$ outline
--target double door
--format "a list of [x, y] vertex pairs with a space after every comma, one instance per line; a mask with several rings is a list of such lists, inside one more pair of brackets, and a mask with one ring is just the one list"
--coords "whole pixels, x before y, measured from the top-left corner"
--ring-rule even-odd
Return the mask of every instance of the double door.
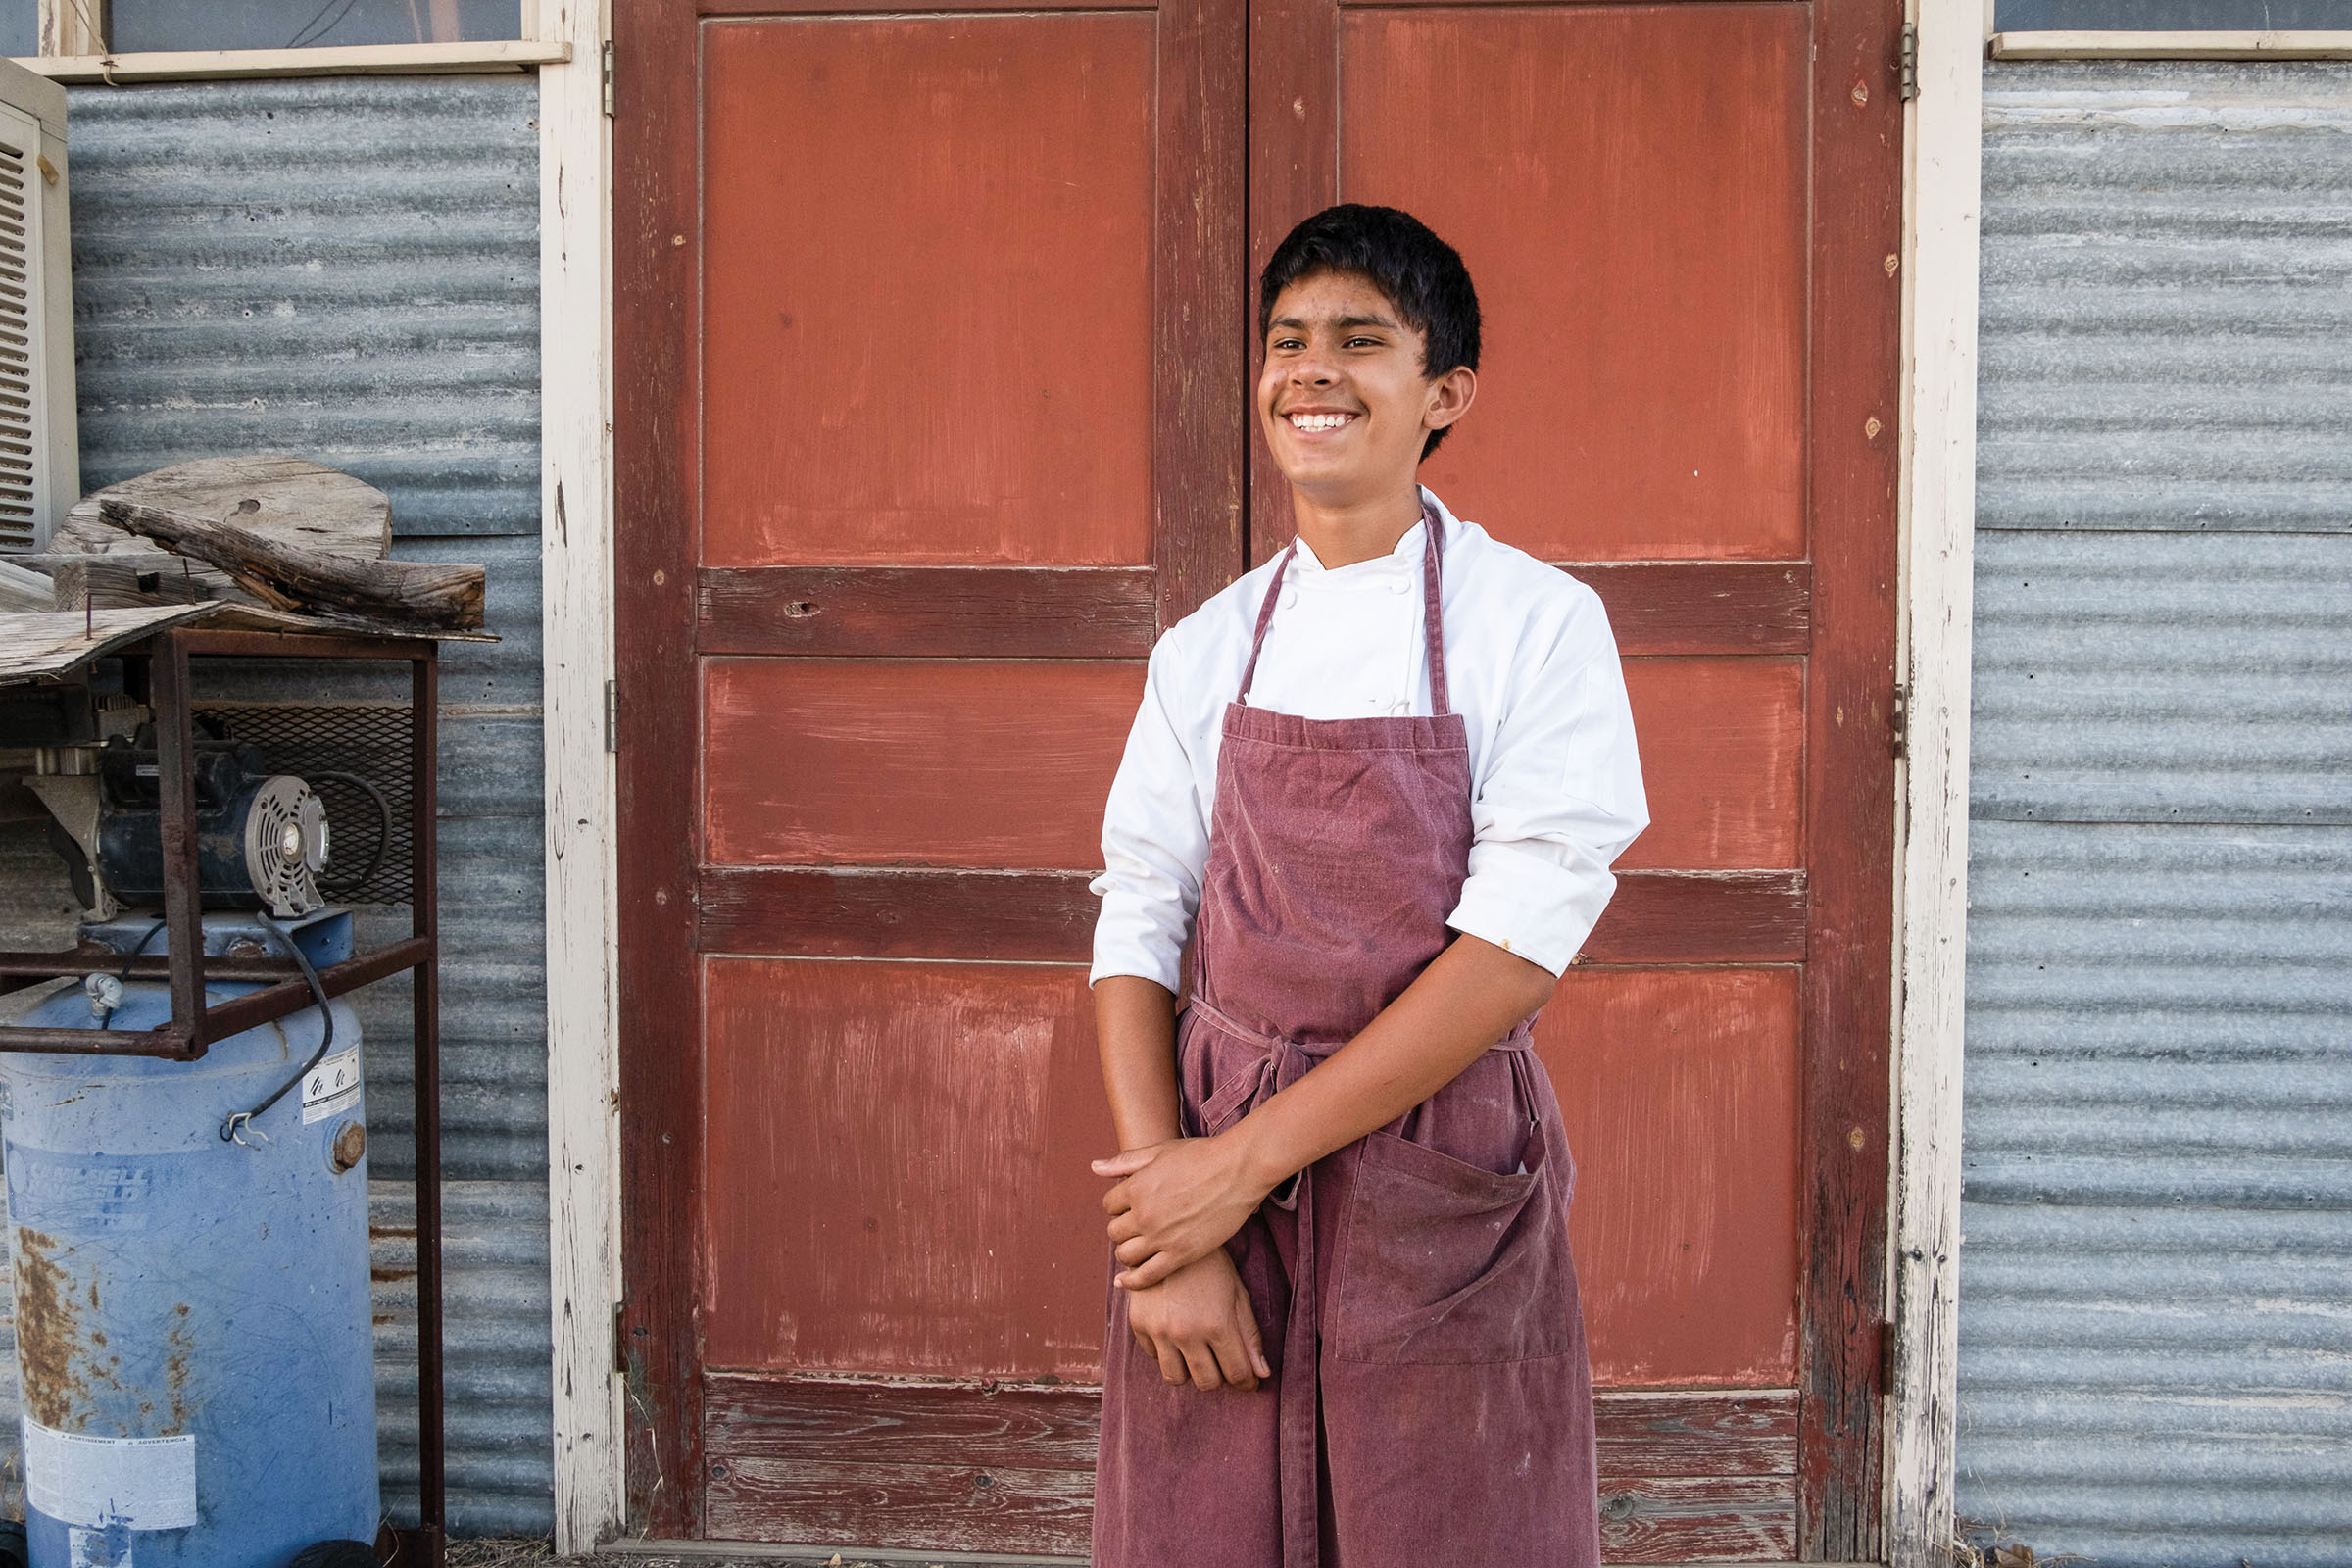
[[1581, 1167], [1573, 1228], [1595, 1359], [1607, 1549], [1621, 1561], [1875, 1557], [1891, 916], [1899, 10], [1857, 0], [1592, 5], [1171, 0], [985, 10], [942, 0], [638, 0], [615, 8], [625, 1349], [631, 1527], [657, 1536], [1083, 1553], [1107, 1261], [1088, 1157], [1109, 1148], [1085, 982], [1101, 808], [1157, 633], [1289, 536], [1284, 490], [1252, 436], [1253, 270], [1297, 218], [1343, 198], [1410, 209], [1463, 252], [1487, 309], [1480, 406], [1423, 474], [1455, 511], [1598, 588], [1626, 658], [1655, 823], [1621, 862], [1621, 892], [1539, 1030]]

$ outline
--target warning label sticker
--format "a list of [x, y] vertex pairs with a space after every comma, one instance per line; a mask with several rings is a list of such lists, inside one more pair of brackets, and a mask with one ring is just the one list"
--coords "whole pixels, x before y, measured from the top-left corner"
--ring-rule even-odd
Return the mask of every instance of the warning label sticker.
[[361, 1091], [361, 1049], [356, 1046], [324, 1058], [304, 1077], [302, 1122], [309, 1124], [348, 1110], [358, 1102]]
[[192, 1528], [197, 1524], [195, 1440], [192, 1434], [156, 1438], [106, 1438], [55, 1431], [26, 1418], [24, 1424], [24, 1464], [26, 1501], [32, 1508], [66, 1525], [96, 1529], [164, 1530]]

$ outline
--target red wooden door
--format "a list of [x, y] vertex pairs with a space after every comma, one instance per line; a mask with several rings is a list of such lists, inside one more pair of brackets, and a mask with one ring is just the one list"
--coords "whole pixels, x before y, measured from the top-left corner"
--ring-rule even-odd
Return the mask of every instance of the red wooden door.
[[1463, 515], [1588, 577], [1607, 598], [1628, 662], [1656, 820], [1541, 1034], [1581, 1159], [1575, 1227], [1594, 1344], [1610, 1551], [1621, 1560], [1875, 1556], [1891, 849], [1897, 10], [1846, 0], [1566, 7], [1208, 0], [1000, 13], [744, 0], [651, 0], [617, 16], [624, 1181], [632, 1525], [658, 1535], [1026, 1551], [1084, 1551], [1104, 1262], [1088, 1153], [1108, 1147], [1083, 983], [1101, 806], [1156, 631], [1287, 535], [1280, 483], [1249, 466], [1250, 270], [1294, 220], [1338, 198], [1404, 205], [1463, 249], [1490, 315], [1482, 405], [1424, 476]]

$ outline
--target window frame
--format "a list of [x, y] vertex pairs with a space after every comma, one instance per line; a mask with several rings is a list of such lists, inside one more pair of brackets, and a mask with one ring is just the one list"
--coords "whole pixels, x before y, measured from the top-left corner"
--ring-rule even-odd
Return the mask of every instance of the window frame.
[[39, 0], [38, 56], [17, 58], [20, 65], [53, 80], [70, 84], [368, 74], [426, 74], [530, 71], [571, 59], [571, 44], [543, 30], [545, 22], [539, 0], [520, 0], [519, 38], [506, 40], [324, 46], [295, 48], [115, 52], [106, 50], [93, 18], [103, 12], [102, 0]]
[[2352, 29], [2306, 30], [2165, 31], [2095, 30], [1994, 31], [1991, 27], [1991, 4], [1986, 0], [1986, 24], [1989, 56], [1995, 60], [2194, 60], [2238, 61], [2352, 60]]

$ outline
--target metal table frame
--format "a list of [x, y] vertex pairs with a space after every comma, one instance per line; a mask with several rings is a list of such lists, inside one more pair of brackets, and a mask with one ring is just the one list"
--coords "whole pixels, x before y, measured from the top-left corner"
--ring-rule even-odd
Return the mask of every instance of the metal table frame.
[[[118, 656], [149, 659], [150, 703], [156, 715], [168, 955], [131, 960], [129, 976], [169, 981], [172, 1020], [145, 1032], [0, 1026], [0, 1051], [198, 1059], [213, 1043], [315, 1005], [309, 985], [291, 959], [207, 959], [202, 949], [190, 660], [199, 657], [404, 661], [411, 665], [412, 928], [409, 938], [318, 970], [318, 980], [330, 999], [400, 972], [414, 970], [419, 1400], [420, 1526], [395, 1532], [395, 1563], [442, 1568], [446, 1542], [436, 858], [438, 646], [429, 640], [220, 630], [193, 626], [169, 629]], [[123, 970], [120, 954], [0, 952], [0, 992], [35, 979]], [[207, 1005], [208, 979], [263, 983], [263, 989]]]

